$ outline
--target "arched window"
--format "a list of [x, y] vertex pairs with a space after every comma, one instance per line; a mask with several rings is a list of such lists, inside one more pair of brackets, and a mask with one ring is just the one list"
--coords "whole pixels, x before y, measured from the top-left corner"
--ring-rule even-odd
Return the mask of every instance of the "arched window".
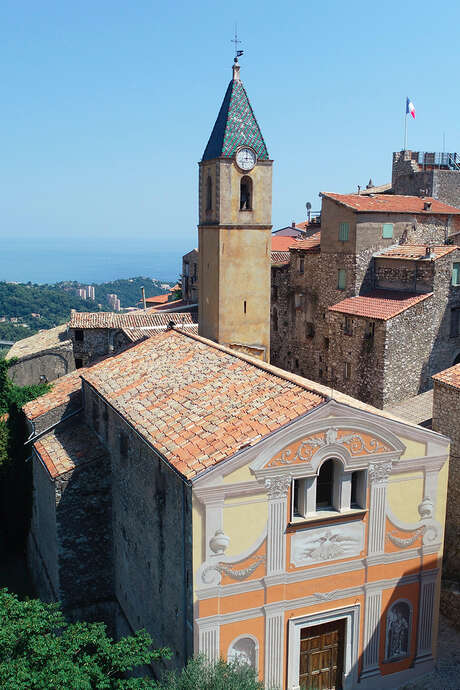
[[316, 489], [316, 505], [317, 509], [323, 508], [332, 508], [333, 506], [334, 467], [334, 460], [330, 459], [325, 462], [321, 467], [318, 475]]
[[245, 176], [241, 178], [240, 187], [240, 210], [252, 210], [252, 180], [249, 176]]
[[210, 176], [207, 177], [206, 190], [206, 209], [207, 211], [212, 210], [212, 180]]

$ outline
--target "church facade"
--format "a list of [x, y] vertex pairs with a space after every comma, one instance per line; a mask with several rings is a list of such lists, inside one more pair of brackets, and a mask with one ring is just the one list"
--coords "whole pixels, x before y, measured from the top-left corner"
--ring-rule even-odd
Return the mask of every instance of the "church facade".
[[235, 64], [232, 79], [200, 167], [200, 335], [172, 326], [154, 336], [59, 380], [49, 394], [24, 406], [33, 442], [34, 502], [28, 557], [41, 596], [62, 601], [69, 615], [106, 619], [118, 635], [146, 627], [156, 646], [173, 649], [172, 666], [181, 667], [194, 653], [250, 664], [268, 688], [296, 690], [309, 688], [346, 690], [394, 688], [431, 669], [434, 664], [448, 467], [449, 440], [440, 434], [405, 422], [336, 391], [269, 365], [269, 310], [271, 161]]

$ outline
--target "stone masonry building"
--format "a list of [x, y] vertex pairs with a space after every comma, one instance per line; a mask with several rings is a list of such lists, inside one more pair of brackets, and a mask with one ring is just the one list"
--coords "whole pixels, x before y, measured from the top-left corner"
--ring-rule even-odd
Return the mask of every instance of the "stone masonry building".
[[433, 374], [453, 364], [460, 351], [460, 332], [458, 319], [460, 314], [460, 261], [456, 246], [450, 244], [460, 229], [460, 210], [431, 198], [391, 195], [344, 195], [322, 194], [321, 232], [290, 247], [290, 262], [272, 269], [271, 330], [272, 363], [346, 392], [379, 408], [429, 389]]

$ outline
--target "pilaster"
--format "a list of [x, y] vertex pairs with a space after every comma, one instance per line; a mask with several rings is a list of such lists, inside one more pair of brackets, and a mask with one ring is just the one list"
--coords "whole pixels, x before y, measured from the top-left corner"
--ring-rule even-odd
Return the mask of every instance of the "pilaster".
[[291, 484], [291, 475], [283, 475], [266, 478], [265, 484], [268, 494], [268, 523], [267, 546], [267, 576], [277, 574], [285, 571], [286, 553], [286, 538], [285, 533], [287, 522], [287, 494]]
[[284, 640], [284, 615], [283, 608], [277, 604], [266, 606], [265, 615], [265, 665], [264, 676], [266, 689], [274, 687], [279, 688], [283, 688], [284, 662], [284, 649], [285, 645]]
[[375, 676], [380, 674], [379, 663], [380, 629], [382, 594], [383, 591], [369, 588], [366, 591], [365, 601], [363, 647], [363, 667], [361, 679]]
[[369, 523], [368, 548], [368, 555], [370, 556], [383, 553], [385, 549], [385, 522], [388, 479], [392, 466], [392, 462], [385, 462], [381, 463], [374, 463], [369, 465], [368, 475], [370, 486], [370, 500]]
[[432, 657], [432, 645], [433, 633], [434, 613], [436, 581], [438, 573], [437, 569], [433, 570], [423, 571], [421, 575], [420, 594], [419, 613], [417, 652], [415, 662], [418, 663]]

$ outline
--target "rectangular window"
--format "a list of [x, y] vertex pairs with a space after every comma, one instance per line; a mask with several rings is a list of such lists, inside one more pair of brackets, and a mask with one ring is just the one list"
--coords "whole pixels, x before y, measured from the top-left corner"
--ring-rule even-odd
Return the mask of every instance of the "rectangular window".
[[460, 262], [455, 262], [453, 263], [452, 276], [452, 285], [460, 285]]
[[451, 309], [451, 320], [450, 337], [457, 337], [460, 333], [459, 325], [460, 319], [460, 308]]
[[329, 348], [329, 339], [328, 337], [324, 337], [324, 347], [327, 351]]
[[299, 258], [299, 273], [303, 274], [304, 272], [304, 260], [303, 258]]
[[341, 222], [339, 226], [339, 240], [342, 241], [348, 241], [349, 237], [349, 223], [347, 222]]
[[339, 269], [338, 272], [337, 286], [339, 290], [345, 290], [346, 286], [346, 270], [344, 269]]
[[393, 231], [394, 227], [393, 223], [385, 223], [383, 224], [382, 233], [382, 238], [387, 239], [392, 239], [393, 237]]
[[312, 338], [310, 337], [314, 337], [315, 332], [314, 328], [314, 324], [311, 322], [306, 322], [306, 336]]
[[83, 342], [84, 338], [84, 331], [81, 329], [75, 329], [75, 340], [79, 342]]
[[369, 321], [366, 324], [366, 329], [365, 333], [366, 337], [371, 339], [374, 338], [375, 330], [375, 322]]
[[345, 318], [344, 327], [344, 333], [348, 335], [352, 335], [353, 331], [353, 321], [351, 317], [346, 316]]

